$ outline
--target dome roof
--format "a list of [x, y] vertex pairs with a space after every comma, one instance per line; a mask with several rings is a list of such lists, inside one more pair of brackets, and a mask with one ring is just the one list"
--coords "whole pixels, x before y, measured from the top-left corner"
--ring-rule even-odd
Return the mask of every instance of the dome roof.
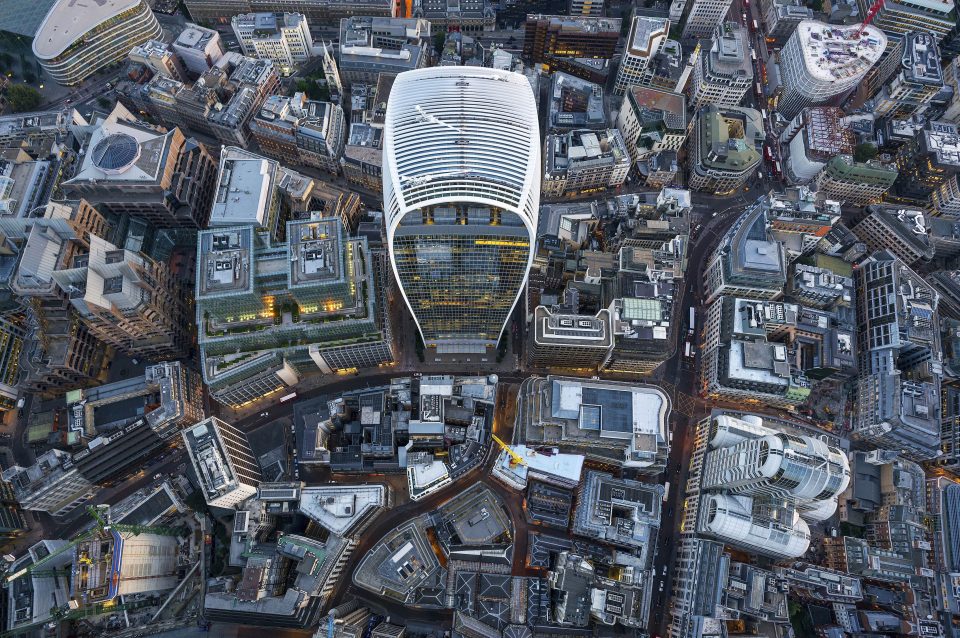
[[125, 133], [114, 133], [100, 140], [94, 147], [92, 151], [92, 159], [95, 166], [104, 172], [110, 174], [117, 174], [126, 171], [140, 157], [140, 145], [134, 137]]

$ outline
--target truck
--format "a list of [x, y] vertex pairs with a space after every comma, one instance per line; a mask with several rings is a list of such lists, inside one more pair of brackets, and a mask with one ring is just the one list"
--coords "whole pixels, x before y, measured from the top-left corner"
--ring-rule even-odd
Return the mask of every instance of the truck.
[[666, 481], [664, 484], [664, 488], [663, 501], [665, 502], [667, 501], [669, 497], [670, 487], [670, 481]]
[[691, 306], [689, 309], [688, 335], [693, 335], [695, 328], [695, 307]]

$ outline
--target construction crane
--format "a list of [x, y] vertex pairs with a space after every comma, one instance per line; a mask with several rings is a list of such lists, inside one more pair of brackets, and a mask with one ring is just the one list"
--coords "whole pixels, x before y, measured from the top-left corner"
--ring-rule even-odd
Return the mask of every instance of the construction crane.
[[864, 19], [857, 31], [855, 35], [857, 39], [861, 36], [866, 27], [870, 24], [879, 11], [883, 7], [885, 0], [875, 0], [868, 10]]
[[5, 581], [7, 585], [17, 579], [30, 574], [36, 577], [53, 577], [58, 573], [58, 569], [41, 569], [44, 565], [49, 564], [53, 559], [67, 551], [71, 550], [81, 543], [92, 538], [96, 535], [111, 530], [138, 535], [142, 533], [149, 533], [167, 536], [182, 536], [184, 532], [183, 528], [160, 526], [131, 525], [112, 523], [108, 504], [95, 507], [87, 506], [87, 512], [98, 522], [96, 527], [80, 534], [75, 538], [34, 563], [7, 575]]
[[518, 454], [508, 445], [495, 435], [491, 434], [492, 439], [510, 456], [510, 466], [513, 467], [520, 465], [526, 466], [527, 464], [526, 460]]

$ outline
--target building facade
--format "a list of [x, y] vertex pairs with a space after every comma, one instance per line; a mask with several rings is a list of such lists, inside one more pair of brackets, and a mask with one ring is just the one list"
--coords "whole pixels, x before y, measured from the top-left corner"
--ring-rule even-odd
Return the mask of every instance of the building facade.
[[710, 103], [698, 113], [690, 146], [691, 168], [688, 183], [691, 189], [717, 195], [728, 195], [738, 191], [756, 170], [762, 159], [760, 150], [766, 137], [766, 132], [759, 112], [753, 109], [734, 107], [718, 107]]
[[232, 509], [257, 493], [257, 489], [262, 479], [259, 464], [244, 433], [233, 426], [215, 417], [211, 417], [182, 432], [185, 447], [207, 504], [212, 507]]
[[750, 61], [747, 29], [735, 22], [724, 22], [717, 27], [709, 51], [701, 53], [694, 67], [689, 91], [691, 108], [695, 112], [707, 104], [714, 104], [718, 106], [738, 106], [753, 84], [753, 68]]
[[300, 13], [253, 13], [234, 16], [231, 21], [231, 25], [244, 54], [250, 57], [271, 59], [281, 69], [284, 75], [288, 75], [294, 66], [305, 62], [313, 56], [313, 43], [306, 17]]

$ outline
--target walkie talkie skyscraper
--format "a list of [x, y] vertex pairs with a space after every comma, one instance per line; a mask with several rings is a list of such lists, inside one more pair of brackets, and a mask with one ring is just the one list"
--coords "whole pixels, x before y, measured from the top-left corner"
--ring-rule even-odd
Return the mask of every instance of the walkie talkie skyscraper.
[[482, 353], [496, 344], [527, 280], [535, 245], [540, 186], [540, 140], [535, 100], [528, 80], [520, 74], [478, 67], [433, 67], [401, 73], [394, 83], [386, 112], [383, 163], [383, 192], [390, 260], [401, 290], [425, 343], [441, 354]]

